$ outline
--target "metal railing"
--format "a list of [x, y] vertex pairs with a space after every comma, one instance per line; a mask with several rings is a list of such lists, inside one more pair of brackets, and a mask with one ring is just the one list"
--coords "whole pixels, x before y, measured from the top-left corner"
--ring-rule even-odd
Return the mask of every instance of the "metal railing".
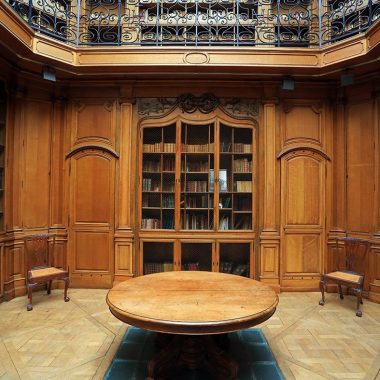
[[13, 9], [36, 31], [79, 46], [100, 45], [178, 46], [253, 46], [298, 47], [320, 46], [343, 39], [364, 31], [380, 17], [380, 0], [157, 0], [1, 0], [8, 2]]

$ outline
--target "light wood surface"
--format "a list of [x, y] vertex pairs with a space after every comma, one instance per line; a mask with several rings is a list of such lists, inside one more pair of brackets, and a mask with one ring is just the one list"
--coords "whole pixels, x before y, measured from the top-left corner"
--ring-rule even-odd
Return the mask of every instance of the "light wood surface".
[[234, 331], [261, 323], [270, 317], [275, 311], [278, 301], [277, 295], [271, 288], [251, 279], [233, 275], [208, 272], [181, 272], [166, 272], [143, 276], [119, 284], [108, 292], [107, 301], [111, 311], [117, 318], [127, 323], [154, 331], [181, 334], [208, 334]]
[[[34, 293], [34, 302], [36, 307], [33, 311], [33, 319], [25, 307], [28, 301], [25, 296], [0, 304], [0, 378], [9, 380], [28, 379], [42, 379], [103, 380], [128, 325], [116, 319], [110, 312], [106, 300], [107, 291], [102, 289], [70, 289], [70, 302], [62, 303], [62, 290], [53, 290], [51, 295], [47, 296], [45, 291]], [[360, 379], [375, 380], [380, 369], [378, 337], [380, 333], [380, 305], [364, 300], [362, 319], [357, 318], [353, 312], [356, 300], [354, 296], [346, 297], [343, 304], [338, 294], [328, 294], [328, 301], [324, 307], [319, 306], [320, 292], [289, 293], [279, 293], [279, 303], [274, 316], [259, 326], [265, 336], [286, 380], [349, 379]]]

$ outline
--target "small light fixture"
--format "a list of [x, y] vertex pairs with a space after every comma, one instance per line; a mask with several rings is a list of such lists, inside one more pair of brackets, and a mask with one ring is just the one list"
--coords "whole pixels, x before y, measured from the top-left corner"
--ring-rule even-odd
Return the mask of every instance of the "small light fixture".
[[56, 81], [56, 77], [55, 70], [52, 68], [48, 66], [44, 66], [43, 69], [43, 79], [54, 82]]
[[340, 79], [340, 83], [342, 87], [352, 85], [354, 82], [354, 75], [351, 73], [343, 73], [345, 74], [341, 74]]
[[290, 90], [290, 91], [294, 90], [295, 86], [295, 84], [293, 78], [289, 77], [285, 77], [283, 80], [282, 85], [282, 89], [285, 90]]

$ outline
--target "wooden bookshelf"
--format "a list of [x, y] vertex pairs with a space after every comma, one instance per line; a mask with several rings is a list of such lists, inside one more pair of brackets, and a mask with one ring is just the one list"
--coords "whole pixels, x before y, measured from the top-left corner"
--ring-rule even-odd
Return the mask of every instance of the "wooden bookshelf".
[[[231, 273], [247, 276], [253, 276], [251, 265], [252, 246], [248, 237], [252, 239], [254, 228], [254, 153], [254, 128], [246, 124], [232, 126], [219, 121], [192, 124], [179, 119], [175, 123], [156, 125], [152, 122], [141, 130], [140, 156], [139, 219], [139, 235], [142, 239], [149, 238], [156, 242], [140, 244], [139, 274], [144, 274], [168, 270], [188, 270], [227, 271], [231, 261]], [[228, 235], [231, 243], [242, 238], [241, 233], [246, 234], [248, 240], [241, 245], [221, 245], [220, 252], [223, 257], [219, 258], [216, 247], [219, 240]], [[174, 244], [169, 247], [165, 241], [168, 237], [173, 238]], [[235, 261], [231, 252], [235, 249], [238, 255]], [[168, 250], [170, 259], [161, 252]]]

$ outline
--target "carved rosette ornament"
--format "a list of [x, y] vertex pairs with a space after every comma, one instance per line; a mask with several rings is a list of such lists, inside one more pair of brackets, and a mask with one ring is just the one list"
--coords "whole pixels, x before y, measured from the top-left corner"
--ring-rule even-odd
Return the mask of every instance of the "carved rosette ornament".
[[252, 99], [228, 98], [218, 98], [212, 94], [204, 94], [198, 97], [192, 94], [185, 94], [175, 98], [140, 98], [138, 101], [138, 114], [142, 117], [162, 117], [171, 113], [177, 106], [182, 112], [191, 114], [197, 111], [206, 114], [213, 112], [218, 107], [223, 110], [226, 114], [238, 119], [258, 116], [259, 112], [259, 106], [257, 101]]

